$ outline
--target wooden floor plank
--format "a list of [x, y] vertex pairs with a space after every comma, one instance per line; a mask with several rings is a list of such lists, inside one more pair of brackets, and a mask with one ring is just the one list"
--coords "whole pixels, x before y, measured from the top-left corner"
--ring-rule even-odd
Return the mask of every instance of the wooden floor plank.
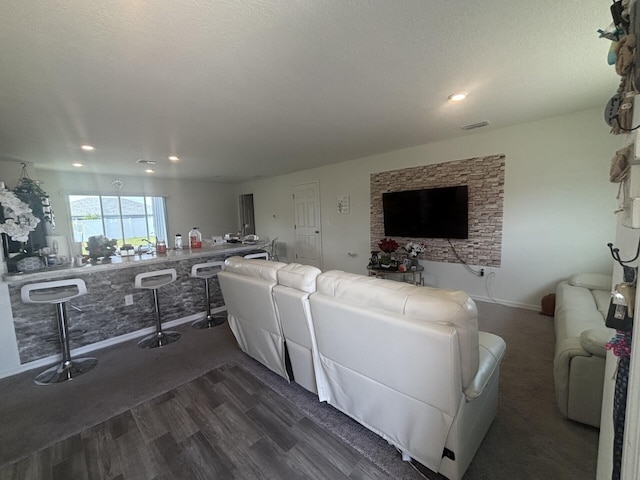
[[131, 411], [137, 427], [144, 439], [144, 441], [148, 443], [169, 432], [168, 427], [162, 416], [159, 407], [160, 404], [156, 402], [148, 402], [134, 408]]
[[232, 379], [239, 383], [250, 394], [254, 395], [263, 390], [266, 386], [245, 370], [237, 365], [229, 365], [231, 366], [219, 368], [219, 370], [222, 374], [224, 378]]
[[13, 480], [36, 479], [48, 479], [53, 478], [53, 474], [51, 462], [51, 449], [49, 448], [37, 452], [11, 465], [6, 465], [0, 469], [0, 480]]
[[203, 395], [214, 408], [229, 400], [228, 396], [224, 395], [220, 390], [216, 388], [216, 385], [220, 383], [224, 380], [224, 377], [217, 381], [212, 381], [210, 378], [210, 373], [191, 382], [196, 389]]
[[116, 439], [123, 434], [134, 428], [135, 428], [135, 421], [132, 414], [131, 409], [110, 419], [105, 422], [105, 427], [109, 429], [110, 433], [112, 439]]
[[233, 403], [239, 407], [242, 411], [246, 411], [256, 405], [258, 401], [255, 396], [248, 392], [236, 381], [230, 378], [226, 378], [224, 381], [215, 385], [216, 390], [225, 396], [229, 402]]
[[313, 480], [356, 480], [389, 478], [378, 467], [336, 436], [324, 430], [285, 399], [238, 366], [225, 366], [97, 425], [61, 441], [18, 462], [0, 467], [0, 480], [50, 479], [153, 480], [171, 480], [176, 478], [230, 480], [308, 479]]
[[240, 444], [248, 447], [252, 445], [264, 435], [260, 428], [234, 404], [229, 403], [225, 403], [214, 410], [214, 417], [217, 421], [212, 422], [211, 426], [218, 432], [219, 437], [230, 439]]
[[84, 451], [81, 449], [75, 452], [63, 461], [53, 467], [53, 480], [67, 480], [71, 479], [76, 480], [89, 480], [89, 474], [86, 459]]
[[[120, 463], [120, 458], [117, 447], [112, 435], [112, 426], [109, 421], [83, 432], [82, 437], [89, 476], [89, 478], [110, 480], [122, 475], [122, 467]], [[118, 429], [119, 434], [118, 437], [125, 433], [123, 430]], [[130, 414], [132, 425], [136, 426]]]
[[227, 464], [210, 444], [205, 436], [201, 431], [182, 441], [181, 447], [185, 452], [185, 456], [191, 464], [195, 479], [209, 480], [211, 479], [222, 480], [233, 480], [235, 475], [227, 468]]
[[150, 479], [156, 477], [167, 466], [162, 464], [158, 464], [153, 452], [146, 443], [141, 433], [137, 430], [132, 430], [121, 436], [115, 441], [117, 445], [124, 477], [127, 479]]
[[350, 480], [388, 480], [389, 476], [374, 464], [370, 461], [366, 459], [362, 459], [354, 469], [349, 477]]
[[251, 480], [262, 479], [264, 478], [260, 467], [252, 461], [246, 452], [249, 447], [238, 443], [230, 439], [221, 439], [213, 448], [218, 454], [221, 460], [226, 466], [228, 470], [232, 472], [235, 479]]
[[179, 443], [199, 431], [199, 427], [193, 420], [178, 399], [174, 397], [160, 405], [159, 405], [162, 415], [165, 421], [167, 429], [173, 436]]
[[69, 458], [77, 451], [81, 449], [82, 443], [81, 434], [79, 433], [57, 443], [52, 446], [50, 451], [51, 465], [54, 466], [65, 461], [65, 460]]
[[308, 479], [301, 470], [292, 468], [290, 464], [284, 459], [284, 453], [271, 441], [267, 438], [263, 438], [257, 442], [246, 451], [248, 455], [260, 469], [265, 478], [276, 480], [285, 479], [289, 480]]
[[255, 422], [267, 436], [273, 440], [275, 444], [279, 446], [281, 450], [286, 452], [298, 443], [299, 437], [293, 434], [291, 429], [292, 424], [283, 420], [282, 418], [274, 414], [274, 412], [262, 404], [258, 404], [247, 412], [247, 416]]
[[286, 454], [287, 463], [295, 466], [304, 473], [307, 478], [332, 480], [347, 480], [349, 477], [342, 472], [336, 465], [319, 450], [305, 441], [301, 441]]
[[183, 478], [187, 479], [197, 478], [191, 464], [186, 456], [184, 451], [170, 432], [155, 439], [152, 443], [164, 460], [165, 461], [172, 478]]
[[362, 457], [359, 453], [352, 448], [345, 448], [344, 442], [336, 436], [320, 428], [316, 423], [305, 417], [295, 426], [300, 431], [299, 435], [318, 450], [323, 452], [326, 457], [331, 459], [332, 463], [345, 475], [350, 475]]

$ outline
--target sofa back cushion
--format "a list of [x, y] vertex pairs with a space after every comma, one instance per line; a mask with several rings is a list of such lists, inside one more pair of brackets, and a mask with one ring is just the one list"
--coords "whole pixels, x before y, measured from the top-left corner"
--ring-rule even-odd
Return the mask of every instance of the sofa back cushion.
[[309, 265], [303, 265], [295, 263], [291, 263], [282, 268], [277, 271], [277, 276], [278, 284], [300, 290], [307, 293], [311, 293], [316, 291], [316, 280], [321, 271], [320, 269]]
[[287, 265], [281, 262], [277, 262], [255, 259], [248, 259], [238, 256], [234, 256], [226, 259], [225, 262], [225, 270], [229, 272], [258, 278], [272, 282], [277, 282], [277, 271]]
[[568, 278], [568, 283], [573, 286], [581, 287], [593, 290], [598, 290], [611, 291], [612, 287], [612, 274], [589, 273], [573, 274]]
[[347, 304], [384, 312], [421, 322], [426, 322], [449, 325], [457, 331], [460, 354], [461, 378], [463, 388], [468, 387], [477, 373], [479, 362], [479, 352], [477, 310], [476, 305], [465, 292], [416, 286], [405, 283], [385, 280], [335, 270], [321, 274], [317, 280], [317, 292], [326, 295], [331, 296]]
[[285, 338], [295, 382], [313, 393], [317, 393], [313, 352], [316, 345], [311, 333], [311, 314], [309, 304], [309, 295], [316, 291], [316, 278], [321, 272], [317, 267], [292, 263], [277, 271], [278, 283], [273, 290], [273, 295]]
[[288, 379], [285, 360], [284, 336], [273, 298], [273, 289], [277, 283], [277, 271], [286, 265], [284, 263], [234, 257], [225, 260], [225, 270], [218, 273], [218, 279], [228, 313], [229, 325], [242, 350], [278, 374]]

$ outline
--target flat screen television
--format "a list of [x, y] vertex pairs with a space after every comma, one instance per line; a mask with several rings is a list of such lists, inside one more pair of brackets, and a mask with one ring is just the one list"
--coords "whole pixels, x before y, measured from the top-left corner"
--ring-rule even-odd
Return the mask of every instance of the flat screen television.
[[383, 204], [384, 228], [384, 236], [416, 238], [443, 238], [464, 239], [468, 238], [468, 189], [466, 185], [458, 186], [384, 193], [382, 198]]

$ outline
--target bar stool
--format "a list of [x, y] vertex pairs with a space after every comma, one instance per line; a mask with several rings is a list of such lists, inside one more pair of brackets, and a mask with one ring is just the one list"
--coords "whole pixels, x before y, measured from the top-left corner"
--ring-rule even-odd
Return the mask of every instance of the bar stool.
[[86, 284], [81, 278], [70, 279], [35, 283], [24, 285], [21, 290], [21, 295], [23, 303], [40, 303], [55, 304], [60, 343], [62, 351], [62, 362], [58, 365], [51, 367], [38, 375], [35, 379], [35, 383], [39, 385], [48, 385], [70, 380], [93, 369], [98, 363], [97, 359], [91, 357], [72, 359], [70, 354], [68, 324], [68, 318], [65, 304], [73, 298], [87, 294]]
[[211, 315], [211, 302], [209, 286], [209, 280], [214, 277], [216, 277], [218, 273], [224, 269], [225, 264], [221, 261], [214, 261], [216, 262], [211, 262], [196, 264], [192, 266], [190, 277], [195, 278], [205, 279], [205, 286], [206, 308], [207, 316], [192, 323], [193, 328], [201, 329], [210, 328], [221, 325], [225, 322], [226, 316], [220, 314], [216, 315]]
[[165, 269], [161, 270], [143, 273], [136, 275], [134, 287], [137, 289], [151, 289], [153, 293], [155, 322], [156, 322], [156, 332], [144, 338], [137, 343], [140, 348], [157, 348], [178, 341], [181, 336], [180, 332], [167, 331], [163, 331], [161, 323], [158, 296], [157, 290], [163, 286], [173, 282], [177, 279], [176, 269]]
[[244, 258], [249, 259], [262, 259], [269, 260], [269, 254], [266, 252], [259, 252], [261, 253], [256, 253], [244, 255]]

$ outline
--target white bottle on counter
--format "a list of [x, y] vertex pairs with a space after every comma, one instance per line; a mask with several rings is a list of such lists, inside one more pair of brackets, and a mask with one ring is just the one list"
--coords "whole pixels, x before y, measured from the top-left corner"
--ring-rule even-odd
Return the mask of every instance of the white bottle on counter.
[[181, 234], [176, 234], [175, 237], [175, 249], [177, 250], [181, 250], [183, 247]]

